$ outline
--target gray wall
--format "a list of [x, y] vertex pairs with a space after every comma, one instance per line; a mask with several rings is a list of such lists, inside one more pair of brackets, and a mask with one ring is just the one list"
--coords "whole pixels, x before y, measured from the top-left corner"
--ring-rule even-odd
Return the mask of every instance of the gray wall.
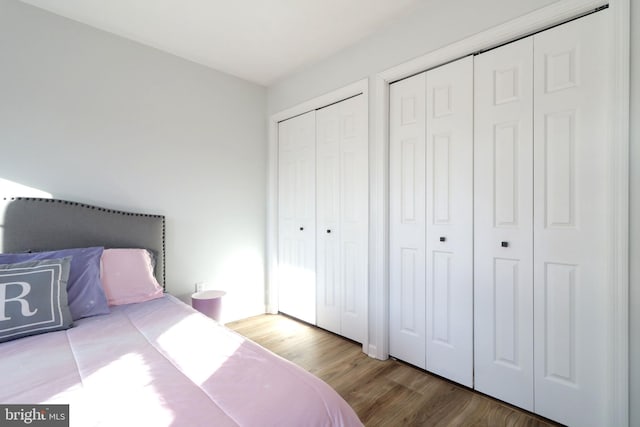
[[266, 136], [265, 117], [267, 89], [12, 0], [0, 0], [0, 195], [46, 195], [122, 209], [164, 214], [167, 218], [167, 291], [186, 300], [199, 280], [229, 292], [224, 305], [227, 320], [261, 313], [264, 309], [264, 267]]
[[[268, 98], [268, 113], [273, 114], [325, 93], [366, 77], [374, 78], [376, 73], [464, 38], [554, 2], [554, 0], [524, 0], [515, 2], [506, 0], [462, 0], [454, 2], [426, 2], [416, 13], [392, 23], [388, 27], [365, 40], [313, 66], [299, 72], [269, 87]], [[640, 129], [640, 1], [632, 0], [632, 34], [631, 99], [632, 103], [631, 120], [631, 179], [630, 242], [631, 290], [630, 306], [631, 416], [631, 425], [640, 427], [640, 220]], [[370, 93], [371, 98], [370, 107], [375, 104], [374, 94]], [[376, 124], [370, 123], [372, 133]]]
[[640, 0], [631, 0], [631, 115], [630, 170], [631, 177], [630, 182], [630, 309], [630, 350], [631, 372], [630, 378], [631, 382], [631, 426], [640, 426]]

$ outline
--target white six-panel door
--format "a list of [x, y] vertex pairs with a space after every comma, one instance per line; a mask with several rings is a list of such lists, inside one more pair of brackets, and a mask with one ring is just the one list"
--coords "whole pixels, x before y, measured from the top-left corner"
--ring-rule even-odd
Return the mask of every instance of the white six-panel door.
[[534, 224], [535, 412], [571, 426], [607, 426], [607, 413], [610, 396], [608, 389], [609, 320], [608, 273], [610, 264], [611, 238], [607, 232], [610, 219], [609, 176], [609, 103], [612, 80], [608, 58], [610, 42], [607, 29], [609, 11], [605, 10], [534, 35]]
[[320, 109], [316, 111], [317, 178], [317, 322], [319, 326], [359, 342], [363, 342], [365, 336], [366, 316], [368, 233], [368, 155], [366, 133], [366, 105], [362, 94]]
[[474, 216], [474, 297], [475, 389], [531, 411], [534, 407], [533, 390], [533, 244], [532, 240], [533, 188], [533, 136], [532, 131], [533, 109], [533, 39], [526, 38], [475, 57]]
[[473, 386], [473, 178], [473, 58], [468, 57], [426, 72], [426, 190], [424, 194], [426, 201], [426, 369], [469, 387]]
[[395, 83], [390, 86], [390, 355], [468, 386], [473, 386], [473, 287], [472, 283], [473, 117], [473, 58], [468, 57]]
[[602, 11], [543, 32], [476, 57], [475, 184], [475, 378], [478, 390], [571, 426], [606, 426], [610, 408], [608, 389], [609, 339], [611, 303], [608, 299], [607, 280], [611, 259], [611, 241], [607, 232], [609, 224], [609, 151], [607, 141], [610, 123], [609, 110], [611, 83], [608, 53], [607, 11]]
[[293, 316], [310, 323], [316, 323], [316, 276], [315, 213], [316, 209], [315, 192], [315, 110], [305, 114], [280, 122], [278, 128], [279, 161], [278, 172], [278, 267], [277, 273], [279, 302], [279, 311]]
[[425, 133], [426, 112], [425, 107], [426, 73], [422, 73], [390, 85], [389, 93], [390, 105], [389, 129], [390, 135], [389, 172], [390, 188], [389, 223], [389, 351], [391, 355], [421, 368], [426, 368], [426, 295], [425, 280], [426, 274], [425, 207], [426, 179], [425, 175], [426, 159]]

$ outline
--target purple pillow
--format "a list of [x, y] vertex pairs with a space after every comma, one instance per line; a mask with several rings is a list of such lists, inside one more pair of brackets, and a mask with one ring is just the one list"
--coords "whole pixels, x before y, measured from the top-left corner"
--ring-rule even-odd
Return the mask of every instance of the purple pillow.
[[90, 248], [81, 248], [42, 252], [11, 254], [0, 254], [0, 264], [11, 264], [48, 259], [54, 259], [68, 257], [72, 257], [69, 277], [67, 287], [69, 309], [73, 320], [96, 315], [110, 313], [106, 297], [100, 279], [100, 262], [103, 251], [103, 247], [94, 247]]

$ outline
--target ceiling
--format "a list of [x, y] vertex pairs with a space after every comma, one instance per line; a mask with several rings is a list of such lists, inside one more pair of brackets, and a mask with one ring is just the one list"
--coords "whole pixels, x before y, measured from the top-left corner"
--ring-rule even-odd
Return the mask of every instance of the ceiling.
[[20, 0], [29, 4], [221, 71], [266, 86], [294, 72], [326, 57], [372, 34], [400, 16], [410, 13], [422, 0], [54, 0]]

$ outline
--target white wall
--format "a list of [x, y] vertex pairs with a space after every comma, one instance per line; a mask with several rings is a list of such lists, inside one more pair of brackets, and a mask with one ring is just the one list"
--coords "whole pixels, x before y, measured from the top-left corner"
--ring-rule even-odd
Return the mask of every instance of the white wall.
[[[273, 114], [368, 76], [373, 77], [379, 72], [457, 41], [552, 3], [558, 0], [520, 0], [516, 1], [504, 0], [459, 0], [455, 1], [425, 1], [410, 15], [389, 23], [387, 27], [359, 43], [336, 54], [319, 63], [298, 72], [270, 86], [268, 93], [268, 113]], [[371, 97], [371, 103], [376, 101]]]
[[[414, 58], [554, 2], [556, 0], [524, 0], [515, 2], [507, 0], [462, 0], [454, 2], [426, 2], [416, 13], [392, 23], [385, 29], [355, 45], [323, 61], [286, 78], [268, 88], [268, 113], [273, 114], [367, 76], [373, 83], [376, 73]], [[630, 303], [631, 425], [640, 427], [640, 220], [640, 129], [640, 1], [632, 0], [632, 18], [631, 119], [631, 157], [630, 264], [631, 268], [630, 283]], [[375, 111], [375, 92], [370, 90], [370, 112]], [[370, 113], [370, 133], [375, 131], [374, 115]]]
[[[114, 208], [163, 214], [167, 217], [167, 291], [187, 300], [197, 280], [208, 282], [210, 287], [227, 290], [223, 305], [227, 320], [258, 314], [264, 311], [264, 268], [266, 133], [265, 121], [266, 89], [261, 87], [12, 0], [0, 0], [0, 195], [49, 194], [53, 197], [91, 203]], [[18, 184], [39, 190], [10, 190]]]

